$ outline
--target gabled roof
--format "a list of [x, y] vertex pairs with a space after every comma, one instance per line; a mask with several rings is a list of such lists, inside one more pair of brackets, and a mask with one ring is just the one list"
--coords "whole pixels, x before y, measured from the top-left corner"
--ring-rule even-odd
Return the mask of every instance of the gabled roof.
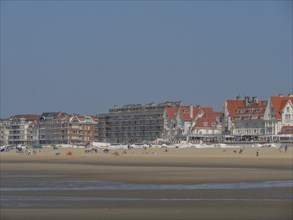
[[201, 109], [204, 113], [205, 114], [213, 112], [213, 108], [209, 107], [202, 107]]
[[177, 114], [181, 114], [182, 117], [184, 121], [190, 121], [194, 120], [197, 115], [198, 115], [202, 110], [204, 114], [211, 112], [213, 112], [213, 109], [209, 107], [197, 107], [199, 106], [193, 107], [192, 105], [192, 115], [190, 114], [190, 110], [191, 106], [182, 106], [178, 107], [172, 107], [166, 108], [166, 112], [169, 120], [172, 120], [175, 116], [176, 118]]
[[244, 100], [226, 100], [228, 111], [229, 111], [231, 120], [234, 120], [235, 118], [236, 110], [241, 107], [244, 107], [245, 105]]
[[272, 96], [270, 97], [271, 101], [271, 102], [273, 106], [275, 115], [276, 115], [276, 119], [281, 119], [281, 115], [280, 112], [284, 107], [289, 100], [290, 100], [292, 104], [293, 102], [293, 97], [285, 96], [287, 97], [277, 96]]
[[182, 116], [185, 122], [186, 121], [191, 121], [193, 117], [194, 113], [194, 110], [197, 111], [197, 109], [193, 108], [193, 113], [191, 117], [190, 112], [190, 107], [188, 106], [181, 106], [180, 109], [180, 113]]
[[202, 117], [198, 119], [193, 127], [194, 128], [201, 128], [203, 127], [208, 128], [212, 128], [216, 126], [217, 121], [218, 117], [219, 119], [222, 113], [220, 112], [209, 112], [207, 113]]
[[170, 107], [166, 108], [166, 111], [168, 119], [171, 120], [176, 116], [179, 108], [177, 107]]
[[293, 103], [290, 99], [288, 100], [283, 100], [281, 103], [280, 107], [280, 111], [283, 110], [284, 110], [284, 108], [288, 102], [291, 102], [293, 105]]

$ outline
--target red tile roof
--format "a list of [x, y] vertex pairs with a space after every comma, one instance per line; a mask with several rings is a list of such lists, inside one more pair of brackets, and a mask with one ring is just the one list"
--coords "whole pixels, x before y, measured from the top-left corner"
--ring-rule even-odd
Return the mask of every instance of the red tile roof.
[[244, 107], [245, 105], [244, 100], [226, 100], [227, 106], [230, 116], [230, 117], [232, 121], [235, 119], [236, 110], [241, 107]]
[[213, 112], [213, 108], [207, 107], [203, 107], [201, 108], [205, 114], [208, 113], [209, 113]]
[[217, 119], [219, 119], [221, 115], [221, 112], [211, 112], [207, 113], [202, 117], [197, 120], [193, 128], [203, 128], [201, 127], [211, 128], [215, 127], [217, 122]]
[[271, 97], [270, 96], [271, 102], [274, 108], [274, 111], [276, 115], [276, 119], [281, 119], [281, 115], [280, 112], [284, 107], [289, 100], [293, 103], [293, 97], [285, 96], [287, 97], [276, 96], [272, 96]]
[[169, 120], [173, 120], [172, 119], [177, 116], [177, 115], [179, 111], [185, 121], [190, 121], [194, 120], [197, 115], [202, 111], [204, 112], [204, 114], [211, 112], [213, 112], [213, 109], [209, 107], [193, 107], [193, 112], [191, 116], [190, 113], [190, 106], [182, 106], [178, 107], [172, 107], [166, 108], [167, 115]]
[[[249, 105], [237, 108], [236, 110], [235, 117], [234, 119], [241, 120], [258, 120], [263, 118], [264, 114], [267, 104], [267, 102], [259, 101], [257, 103], [253, 103]], [[245, 116], [249, 116], [249, 119], [244, 118]]]
[[168, 107], [170, 108], [166, 108], [167, 115], [169, 120], [172, 120], [177, 114], [179, 108], [177, 107]]
[[277, 133], [280, 134], [293, 134], [293, 126], [284, 126], [281, 128], [281, 132]]

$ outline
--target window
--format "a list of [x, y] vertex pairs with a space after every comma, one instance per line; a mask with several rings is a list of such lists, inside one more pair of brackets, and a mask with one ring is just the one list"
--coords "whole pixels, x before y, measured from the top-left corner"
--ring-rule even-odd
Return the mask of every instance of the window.
[[262, 109], [258, 108], [257, 107], [256, 112], [261, 112], [261, 110]]
[[204, 127], [208, 126], [208, 122], [203, 122], [203, 126], [206, 126]]
[[291, 119], [290, 114], [286, 114], [285, 117], [286, 120], [290, 120]]
[[290, 107], [287, 107], [286, 110], [288, 114], [290, 111]]

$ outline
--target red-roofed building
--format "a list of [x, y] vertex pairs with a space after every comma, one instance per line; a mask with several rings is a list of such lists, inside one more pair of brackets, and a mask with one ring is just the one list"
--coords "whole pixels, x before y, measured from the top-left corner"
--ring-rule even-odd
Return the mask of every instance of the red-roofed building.
[[70, 114], [59, 112], [50, 112], [48, 113], [43, 113], [39, 123], [40, 133], [39, 138], [41, 144], [86, 144], [94, 141], [95, 128], [98, 120], [97, 116], [88, 116], [84, 115]]
[[281, 130], [282, 131], [277, 134], [281, 135], [293, 135], [293, 126], [283, 126]]
[[293, 126], [293, 95], [289, 94], [288, 96], [273, 96], [269, 99], [267, 107], [264, 114], [265, 124], [265, 134], [268, 135], [275, 135], [279, 134], [284, 126]]
[[250, 97], [245, 97], [242, 101], [239, 96], [234, 100], [226, 100], [224, 107], [224, 120], [223, 133], [228, 134], [240, 136], [244, 136], [256, 138], [260, 135], [264, 135], [265, 133], [264, 113], [267, 105], [267, 101], [260, 101], [257, 97], [253, 97], [250, 100]]
[[218, 135], [222, 134], [222, 125], [220, 120], [222, 113], [220, 112], [209, 112], [203, 115], [204, 116], [197, 120], [192, 128], [192, 135], [196, 136], [207, 135]]
[[72, 115], [74, 116], [70, 117], [68, 129], [68, 141], [69, 143], [78, 144], [86, 144], [90, 143], [94, 141], [95, 131], [96, 126], [97, 122], [97, 117], [93, 116], [77, 115]]
[[186, 106], [170, 107], [165, 109], [164, 114], [164, 128], [163, 137], [164, 141], [174, 143], [184, 141], [188, 141], [189, 137], [191, 134], [191, 129], [197, 120], [207, 113], [213, 112], [213, 108], [205, 107], [195, 106], [189, 105], [191, 106]]

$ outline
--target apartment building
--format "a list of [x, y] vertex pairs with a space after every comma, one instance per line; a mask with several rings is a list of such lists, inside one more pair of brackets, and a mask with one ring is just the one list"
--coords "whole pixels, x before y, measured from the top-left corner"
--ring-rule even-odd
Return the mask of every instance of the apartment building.
[[165, 102], [158, 104], [152, 103], [144, 105], [139, 104], [135, 105], [126, 105], [120, 108], [115, 107], [111, 109], [110, 108], [108, 113], [102, 114], [99, 115], [98, 132], [98, 141], [103, 142], [109, 142], [113, 144], [143, 143], [153, 141], [157, 139], [162, 137], [164, 126], [164, 112], [166, 108], [171, 107], [176, 107], [180, 106], [180, 102]]
[[68, 143], [79, 144], [87, 144], [93, 142], [95, 138], [95, 131], [98, 120], [97, 116], [74, 115], [69, 117], [68, 136]]
[[39, 139], [41, 144], [84, 144], [89, 143], [94, 141], [95, 128], [98, 120], [97, 116], [88, 116], [82, 115], [70, 114], [59, 112], [51, 112], [47, 113], [43, 113], [40, 119], [39, 124]]
[[38, 141], [38, 135], [35, 131], [34, 125], [37, 124], [37, 123], [41, 116], [39, 115], [33, 115], [28, 114], [24, 115], [16, 115], [12, 117], [11, 118], [11, 123], [9, 128], [9, 132], [8, 143], [12, 145], [16, 145], [20, 144], [31, 145], [36, 144]]
[[58, 112], [46, 112], [41, 115], [39, 122], [39, 143], [42, 144], [64, 144], [68, 143], [68, 124], [69, 120], [68, 116], [70, 116], [66, 113]]
[[223, 114], [224, 114], [223, 127], [223, 134], [229, 134], [242, 137], [240, 139], [246, 138], [248, 140], [257, 139], [258, 136], [265, 134], [265, 130], [264, 113], [267, 106], [267, 101], [261, 101], [256, 97], [249, 98], [251, 97], [246, 96], [242, 101], [238, 96], [235, 100], [226, 100], [225, 102]]
[[6, 145], [8, 144], [9, 136], [9, 132], [11, 121], [10, 119], [0, 119], [0, 145]]
[[234, 129], [232, 132], [233, 135], [237, 135], [240, 136], [245, 137], [248, 139], [257, 139], [259, 135], [260, 136], [265, 134], [265, 130], [264, 113], [267, 105], [267, 101], [261, 101], [256, 97], [252, 97], [251, 101], [249, 97], [245, 97], [244, 102], [244, 106], [239, 106], [236, 111], [234, 119]]

